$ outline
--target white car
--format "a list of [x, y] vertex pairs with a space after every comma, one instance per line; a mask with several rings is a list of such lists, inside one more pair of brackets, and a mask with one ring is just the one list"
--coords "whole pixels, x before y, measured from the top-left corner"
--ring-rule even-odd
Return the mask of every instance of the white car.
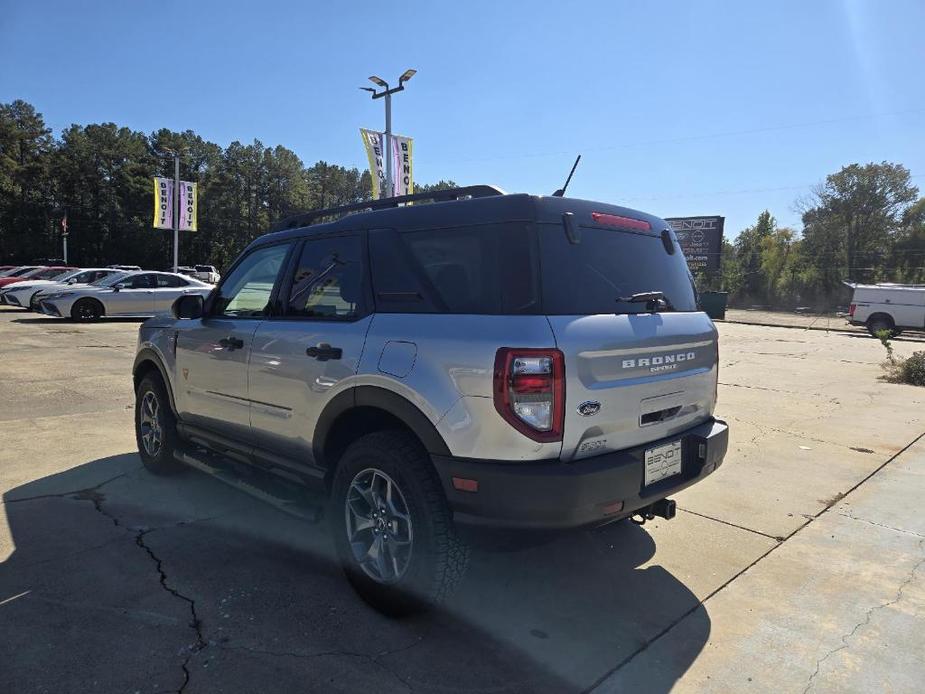
[[140, 271], [116, 274], [93, 285], [65, 290], [42, 296], [40, 302], [40, 310], [47, 315], [85, 321], [97, 319], [103, 316], [125, 316], [148, 317], [169, 311], [174, 301], [182, 295], [195, 294], [205, 297], [212, 291], [213, 286], [192, 278], [173, 273]]
[[64, 290], [76, 285], [83, 286], [112, 275], [120, 271], [103, 268], [83, 268], [78, 270], [71, 271], [49, 280], [24, 281], [10, 285], [0, 290], [0, 304], [22, 307], [31, 310], [38, 310], [38, 300], [43, 292], [47, 294]]

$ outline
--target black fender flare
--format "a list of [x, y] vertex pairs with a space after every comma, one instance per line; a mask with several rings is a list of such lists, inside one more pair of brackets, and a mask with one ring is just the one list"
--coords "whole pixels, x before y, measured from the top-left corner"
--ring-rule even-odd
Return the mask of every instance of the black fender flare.
[[408, 427], [420, 440], [428, 452], [434, 455], [451, 456], [449, 449], [435, 426], [420, 409], [404, 397], [392, 391], [376, 386], [356, 386], [340, 393], [329, 402], [321, 413], [316, 424], [312, 440], [313, 455], [316, 461], [326, 466], [324, 458], [324, 450], [329, 432], [340, 416], [355, 408], [370, 407], [382, 410], [395, 417]]
[[142, 365], [147, 362], [153, 363], [157, 370], [158, 370], [166, 388], [171, 408], [175, 415], [177, 412], [172, 389], [172, 381], [168, 378], [167, 371], [158, 352], [151, 347], [144, 347], [136, 355], [132, 368], [133, 380], [136, 379], [139, 370]]

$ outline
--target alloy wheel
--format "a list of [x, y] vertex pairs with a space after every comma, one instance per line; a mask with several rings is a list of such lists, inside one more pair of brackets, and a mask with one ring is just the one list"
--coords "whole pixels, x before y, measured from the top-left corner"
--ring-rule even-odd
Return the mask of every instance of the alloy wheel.
[[142, 443], [147, 454], [153, 458], [157, 456], [161, 448], [163, 435], [160, 414], [160, 407], [156, 394], [152, 391], [147, 391], [143, 397], [139, 413], [139, 421]]
[[354, 560], [367, 576], [382, 584], [392, 584], [398, 582], [405, 574], [410, 563], [413, 544], [413, 531], [409, 508], [402, 492], [397, 483], [385, 473], [377, 469], [369, 468], [360, 472], [355, 476], [348, 489], [345, 502], [346, 532]]

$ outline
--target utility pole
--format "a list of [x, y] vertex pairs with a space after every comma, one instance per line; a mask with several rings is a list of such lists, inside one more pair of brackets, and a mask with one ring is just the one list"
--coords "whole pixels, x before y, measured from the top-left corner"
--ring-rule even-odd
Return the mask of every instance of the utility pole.
[[385, 128], [384, 143], [386, 166], [386, 193], [380, 197], [394, 197], [393, 175], [392, 168], [392, 154], [391, 95], [404, 90], [404, 83], [410, 80], [417, 72], [413, 69], [407, 69], [399, 78], [399, 85], [394, 88], [390, 88], [388, 83], [376, 75], [370, 76], [369, 80], [384, 90], [379, 92], [374, 89], [366, 87], [359, 87], [363, 90], [371, 92], [373, 99], [385, 98]]
[[173, 272], [177, 274], [178, 270], [179, 223], [180, 201], [180, 176], [179, 171], [180, 155], [177, 150], [174, 154], [174, 161], [173, 224]]
[[173, 204], [172, 203], [173, 223], [173, 272], [177, 272], [179, 265], [178, 261], [179, 251], [179, 223], [180, 201], [180, 176], [179, 171], [181, 151], [164, 148], [159, 152], [155, 151], [155, 155], [163, 158], [172, 157], [174, 161]]

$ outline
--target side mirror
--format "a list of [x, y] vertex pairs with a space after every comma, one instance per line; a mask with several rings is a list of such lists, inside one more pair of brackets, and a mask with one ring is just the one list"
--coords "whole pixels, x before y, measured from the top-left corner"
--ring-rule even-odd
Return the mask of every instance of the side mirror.
[[178, 298], [174, 301], [171, 308], [171, 312], [174, 317], [178, 319], [196, 319], [202, 317], [204, 303], [202, 295], [195, 294], [193, 295], [185, 295]]
[[113, 286], [113, 290], [117, 292], [121, 290], [126, 288], [128, 285], [125, 283], [119, 282], [121, 283], [118, 283]]

